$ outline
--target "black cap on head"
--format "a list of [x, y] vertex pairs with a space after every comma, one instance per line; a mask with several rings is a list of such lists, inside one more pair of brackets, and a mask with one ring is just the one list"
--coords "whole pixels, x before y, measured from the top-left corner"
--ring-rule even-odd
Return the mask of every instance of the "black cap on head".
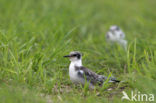
[[80, 59], [82, 55], [81, 53], [77, 51], [72, 51], [74, 52], [70, 52], [70, 54], [63, 57], [78, 57], [76, 58]]

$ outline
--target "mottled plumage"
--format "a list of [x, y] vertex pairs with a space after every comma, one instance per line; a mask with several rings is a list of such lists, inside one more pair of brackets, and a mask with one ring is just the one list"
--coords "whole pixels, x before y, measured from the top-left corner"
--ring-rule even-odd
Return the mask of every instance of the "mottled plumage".
[[[70, 55], [64, 56], [65, 57], [69, 57], [69, 58], [71, 62], [69, 68], [69, 74], [70, 78], [73, 83], [77, 84], [79, 83], [84, 85], [87, 82], [88, 83], [90, 88], [94, 88], [94, 85], [102, 85], [103, 83], [103, 82], [108, 78], [102, 75], [99, 75], [92, 71], [86, 68], [82, 65], [81, 53], [76, 51], [77, 52], [71, 52]], [[120, 82], [114, 78], [110, 77], [112, 78], [109, 78], [109, 82]]]
[[96, 74], [97, 73], [93, 72], [90, 70], [82, 66], [75, 66], [76, 71], [78, 72], [78, 76], [81, 78], [85, 79], [93, 85], [99, 84], [99, 85], [103, 84], [103, 83], [106, 78], [104, 76]]
[[126, 49], [127, 47], [127, 41], [125, 39], [125, 34], [118, 26], [114, 25], [112, 26], [111, 26], [109, 30], [106, 34], [106, 37], [107, 41], [115, 43], [118, 43]]

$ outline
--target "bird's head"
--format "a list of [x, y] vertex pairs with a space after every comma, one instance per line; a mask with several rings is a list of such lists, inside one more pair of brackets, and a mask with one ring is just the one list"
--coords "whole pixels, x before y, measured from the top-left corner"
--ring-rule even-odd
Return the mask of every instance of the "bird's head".
[[124, 39], [125, 35], [124, 33], [118, 26], [114, 25], [110, 27], [109, 30], [106, 35], [107, 40], [114, 41], [116, 41], [120, 39]]
[[112, 31], [119, 31], [121, 29], [116, 25], [112, 25], [109, 30]]
[[81, 60], [82, 54], [78, 51], [74, 51], [70, 52], [70, 54], [63, 57], [66, 57], [70, 59], [70, 61], [77, 61]]

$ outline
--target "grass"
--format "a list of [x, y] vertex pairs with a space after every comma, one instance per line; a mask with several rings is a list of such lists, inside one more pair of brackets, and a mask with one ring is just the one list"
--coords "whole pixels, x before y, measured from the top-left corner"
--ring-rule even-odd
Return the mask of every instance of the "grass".
[[[156, 95], [156, 35], [156, 23], [155, 0], [120, 0], [116, 1], [112, 0], [84, 0], [86, 1], [78, 0], [39, 0], [41, 1], [33, 0], [0, 0], [0, 76], [0, 103], [59, 103], [79, 103], [80, 101], [85, 103], [102, 102], [117, 103], [121, 102], [122, 90], [126, 91], [129, 95], [132, 90], [137, 90], [143, 93], [152, 94]], [[63, 58], [63, 56], [74, 50], [82, 51], [83, 55], [83, 64], [87, 67], [100, 74], [104, 74], [108, 76], [111, 74], [124, 82], [115, 85], [106, 83], [103, 87], [96, 90], [90, 90], [86, 87], [74, 86], [71, 82], [68, 75], [68, 69], [69, 61]], [[119, 25], [126, 34], [126, 38], [128, 41], [128, 50], [126, 53], [119, 45], [109, 46], [105, 39], [105, 34], [110, 26], [115, 24]], [[114, 87], [115, 89], [111, 91], [106, 90], [110, 87]], [[130, 102], [125, 100], [124, 102]]]

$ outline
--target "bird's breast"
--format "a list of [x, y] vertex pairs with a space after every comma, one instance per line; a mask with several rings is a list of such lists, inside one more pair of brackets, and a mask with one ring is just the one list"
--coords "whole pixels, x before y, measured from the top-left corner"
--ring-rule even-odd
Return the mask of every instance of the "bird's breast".
[[70, 66], [69, 69], [69, 75], [71, 80], [73, 81], [77, 80], [78, 76], [77, 78], [77, 72], [76, 72], [74, 67], [72, 66]]
[[78, 83], [82, 82], [81, 78], [78, 77], [78, 74], [76, 70], [75, 71], [75, 67], [72, 63], [69, 67], [69, 72], [70, 80], [74, 83]]

